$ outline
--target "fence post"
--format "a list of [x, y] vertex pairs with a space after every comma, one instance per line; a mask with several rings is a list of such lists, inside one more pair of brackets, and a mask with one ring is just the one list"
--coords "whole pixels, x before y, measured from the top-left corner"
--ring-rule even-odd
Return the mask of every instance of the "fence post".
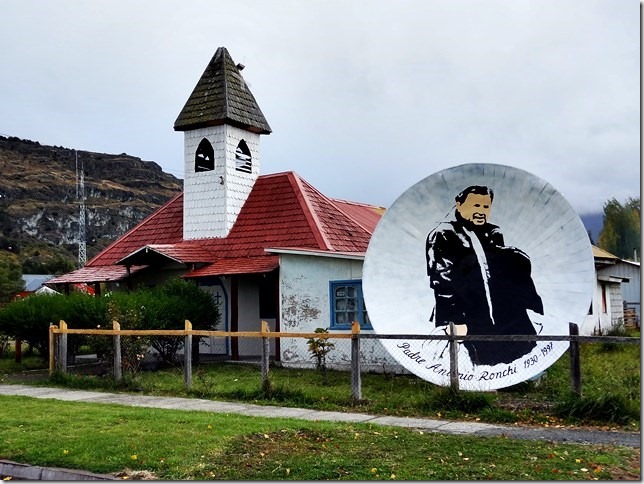
[[21, 363], [22, 361], [22, 355], [21, 351], [22, 343], [20, 338], [16, 338], [15, 341], [15, 362], [17, 363]]
[[[573, 393], [578, 396], [581, 396], [582, 392], [581, 379], [580, 354], [579, 341], [571, 339], [569, 353], [570, 351], [570, 370], [571, 388]], [[577, 324], [571, 322], [569, 325], [569, 332], [570, 336], [579, 336], [579, 329]]]
[[191, 335], [192, 327], [190, 320], [185, 320], [185, 330], [186, 332], [184, 346], [184, 381], [185, 387], [189, 389], [192, 385], [192, 333]]
[[56, 347], [55, 346], [55, 340], [54, 329], [59, 328], [51, 323], [50, 322], [49, 331], [49, 376], [52, 376], [54, 372], [55, 356]]
[[458, 368], [458, 343], [456, 339], [455, 330], [455, 326], [453, 322], [449, 322], [449, 329], [450, 337], [449, 341], [450, 359], [450, 388], [455, 391], [459, 391]]
[[351, 353], [351, 376], [352, 398], [354, 404], [358, 403], [362, 400], [361, 385], [361, 370], [360, 347], [360, 325], [358, 321], [352, 321]]
[[261, 369], [262, 377], [262, 388], [264, 392], [265, 396], [267, 396], [270, 389], [269, 372], [269, 364], [270, 348], [268, 336], [263, 336], [270, 331], [268, 325], [267, 321], [261, 321], [262, 345]]
[[64, 320], [60, 320], [59, 325], [62, 332], [59, 336], [58, 355], [58, 370], [62, 373], [67, 373], [67, 356], [68, 336], [66, 332], [67, 328], [67, 324]]
[[[114, 368], [113, 371], [113, 375], [116, 382], [120, 382], [122, 379], [122, 369], [121, 346], [121, 340], [120, 334], [116, 333], [113, 337], [113, 350], [114, 355], [113, 364]], [[120, 330], [120, 325], [117, 321], [113, 321], [113, 330], [119, 332]]]

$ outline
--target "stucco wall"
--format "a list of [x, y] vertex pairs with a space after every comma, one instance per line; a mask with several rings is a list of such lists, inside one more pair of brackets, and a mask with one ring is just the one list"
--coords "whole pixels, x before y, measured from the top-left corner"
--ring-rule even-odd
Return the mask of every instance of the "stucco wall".
[[[330, 305], [329, 282], [340, 280], [361, 280], [363, 260], [335, 258], [303, 255], [280, 254], [280, 298], [281, 330], [287, 332], [314, 332], [316, 328], [330, 328]], [[377, 340], [361, 340], [361, 357], [363, 370], [395, 372], [402, 370]], [[281, 343], [281, 360], [284, 366], [315, 367], [315, 362], [308, 350], [306, 340], [302, 338], [282, 338]], [[327, 355], [327, 364], [329, 368], [349, 369], [351, 360], [351, 351], [350, 340], [338, 340], [332, 340], [336, 347]], [[336, 331], [331, 332], [346, 333], [351, 331]], [[374, 332], [362, 330], [366, 333]]]

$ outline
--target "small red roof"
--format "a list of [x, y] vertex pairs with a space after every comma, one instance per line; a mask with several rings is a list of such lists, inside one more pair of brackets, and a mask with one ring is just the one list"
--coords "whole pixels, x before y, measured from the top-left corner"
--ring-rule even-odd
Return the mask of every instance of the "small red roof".
[[179, 194], [88, 262], [85, 268], [57, 278], [49, 282], [90, 282], [120, 280], [126, 276], [125, 265], [140, 266], [149, 265], [161, 256], [185, 264], [206, 264], [183, 277], [198, 277], [214, 275], [266, 272], [278, 267], [278, 256], [265, 252], [267, 248], [285, 247], [334, 254], [365, 254], [374, 229], [385, 209], [381, 207], [328, 198], [292, 171], [258, 177], [228, 236], [224, 238], [213, 238], [183, 241], [183, 194]]
[[185, 274], [181, 277], [188, 278], [193, 278], [209, 276], [239, 274], [263, 273], [269, 272], [279, 267], [279, 257], [274, 255], [255, 257], [227, 258], [223, 258], [216, 261], [212, 264]]
[[122, 264], [127, 260], [127, 265], [136, 264], [138, 259], [143, 263], [148, 260], [150, 253], [158, 254], [163, 257], [171, 259], [181, 263], [189, 263], [209, 261], [212, 259], [212, 254], [204, 247], [202, 243], [196, 243], [188, 241], [175, 244], [152, 244], [146, 245], [135, 251], [117, 262], [117, 264]]
[[[98, 266], [90, 267], [86, 266], [77, 270], [48, 280], [46, 284], [52, 284], [73, 283], [73, 284], [116, 281], [124, 280], [129, 275], [126, 266], [111, 265], [109, 266]], [[145, 268], [147, 266], [134, 266], [130, 268], [129, 274], [133, 274]]]

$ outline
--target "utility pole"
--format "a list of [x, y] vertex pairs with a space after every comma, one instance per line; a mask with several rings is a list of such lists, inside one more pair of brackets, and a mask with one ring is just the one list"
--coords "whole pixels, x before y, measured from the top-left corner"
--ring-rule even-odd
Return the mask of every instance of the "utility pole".
[[85, 200], [84, 175], [84, 165], [81, 160], [80, 172], [79, 170], [78, 157], [77, 151], [75, 149], [76, 161], [77, 198], [79, 202], [79, 221], [78, 244], [78, 267], [79, 269], [83, 267], [87, 261], [86, 248], [86, 223]]

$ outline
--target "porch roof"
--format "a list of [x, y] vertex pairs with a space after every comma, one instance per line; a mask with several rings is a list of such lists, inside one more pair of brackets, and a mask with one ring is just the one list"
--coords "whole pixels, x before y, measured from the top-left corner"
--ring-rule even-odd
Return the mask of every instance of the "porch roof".
[[105, 282], [111, 282], [123, 280], [128, 277], [128, 275], [136, 273], [144, 269], [149, 266], [144, 265], [140, 266], [132, 266], [129, 271], [125, 266], [111, 265], [112, 266], [85, 267], [63, 275], [55, 277], [47, 281], [46, 284], [86, 283]]
[[257, 257], [237, 257], [223, 258], [219, 259], [212, 264], [205, 266], [185, 274], [181, 277], [188, 278], [240, 274], [267, 273], [279, 267], [279, 256], [270, 255]]

